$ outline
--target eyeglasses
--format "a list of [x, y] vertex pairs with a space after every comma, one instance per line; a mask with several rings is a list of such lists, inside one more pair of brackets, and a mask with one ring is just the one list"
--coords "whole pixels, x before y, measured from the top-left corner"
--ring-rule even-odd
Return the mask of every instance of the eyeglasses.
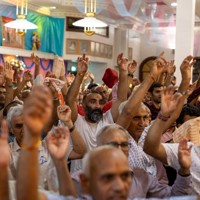
[[127, 150], [131, 148], [131, 143], [127, 142], [118, 143], [116, 142], [112, 142], [108, 143], [108, 144], [114, 147], [119, 148], [119, 147], [124, 150]]

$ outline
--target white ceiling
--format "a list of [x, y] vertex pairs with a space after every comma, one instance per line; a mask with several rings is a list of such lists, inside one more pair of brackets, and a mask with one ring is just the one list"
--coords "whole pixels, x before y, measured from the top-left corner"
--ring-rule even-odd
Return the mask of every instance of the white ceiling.
[[[176, 9], [170, 5], [172, 2], [176, 2], [176, 0], [97, 0], [97, 18], [98, 18], [110, 24], [123, 28], [127, 28], [135, 30], [140, 29], [143, 27], [152, 27], [152, 24], [158, 23], [160, 27], [165, 27], [175, 23], [175, 19], [176, 13]], [[84, 13], [79, 11], [84, 9], [84, 0], [28, 0], [29, 9], [41, 13], [53, 16], [60, 17], [70, 16], [77, 17], [83, 17]], [[196, 22], [199, 23], [195, 25], [199, 25], [200, 19], [200, 0], [196, 0]], [[122, 13], [123, 11], [118, 12], [116, 8], [113, 3], [114, 2], [120, 9], [124, 8], [122, 3], [125, 3], [126, 5], [127, 12]], [[17, 0], [1, 0], [4, 2], [15, 5]], [[134, 8], [131, 13], [129, 10], [133, 4]], [[55, 6], [57, 9], [50, 9]]]

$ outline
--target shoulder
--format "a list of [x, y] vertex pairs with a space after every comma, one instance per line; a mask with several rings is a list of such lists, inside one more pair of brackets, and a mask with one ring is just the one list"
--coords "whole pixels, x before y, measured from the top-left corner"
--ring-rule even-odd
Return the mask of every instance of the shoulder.
[[52, 193], [48, 191], [41, 191], [40, 194], [40, 196], [43, 196], [43, 199], [50, 200], [77, 200], [79, 199], [71, 196], [63, 196], [53, 193]]

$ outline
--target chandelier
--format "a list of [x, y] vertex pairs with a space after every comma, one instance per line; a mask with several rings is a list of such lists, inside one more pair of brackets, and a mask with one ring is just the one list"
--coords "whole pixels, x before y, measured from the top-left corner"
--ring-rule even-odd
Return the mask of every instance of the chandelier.
[[101, 27], [105, 27], [108, 25], [102, 21], [99, 20], [95, 18], [96, 12], [96, 0], [85, 0], [85, 14], [86, 16], [84, 18], [73, 23], [74, 26], [84, 27], [84, 33], [89, 36], [93, 35], [95, 33], [95, 29]]
[[[30, 22], [26, 19], [27, 13], [27, 9], [28, 5], [27, 4], [27, 0], [17, 0], [16, 13], [17, 19], [13, 21], [9, 22], [5, 24], [6, 27], [16, 29], [17, 34], [20, 36], [24, 36], [28, 28], [29, 29], [37, 29], [38, 27], [38, 26]], [[20, 1], [20, 6], [19, 4]]]

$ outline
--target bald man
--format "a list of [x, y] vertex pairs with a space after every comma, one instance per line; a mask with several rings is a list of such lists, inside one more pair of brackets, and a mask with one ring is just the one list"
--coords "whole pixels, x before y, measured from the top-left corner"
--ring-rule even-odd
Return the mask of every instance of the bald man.
[[[144, 171], [143, 169], [135, 168], [132, 171], [129, 166], [129, 170], [133, 173], [131, 188], [129, 194], [129, 198], [144, 198], [157, 197], [161, 198], [173, 196], [178, 196], [192, 194], [190, 183], [190, 176], [186, 177], [181, 177], [183, 176], [178, 175], [177, 179], [174, 185], [171, 187], [165, 184], [160, 184], [155, 176], [153, 176]], [[117, 148], [121, 150], [125, 155], [128, 159], [129, 150], [131, 146], [129, 142], [129, 133], [122, 127], [116, 124], [112, 124], [104, 127], [98, 132], [97, 139], [97, 145], [100, 146], [105, 145], [109, 145]], [[84, 196], [87, 200], [88, 196], [84, 194], [90, 194], [90, 192], [82, 188], [80, 184], [79, 176], [81, 172], [79, 170], [79, 173], [73, 174], [73, 180], [79, 197], [83, 198]], [[106, 153], [101, 156], [105, 157], [106, 161], [112, 159]], [[96, 159], [97, 164], [101, 167], [102, 160]], [[83, 169], [83, 173], [87, 172], [91, 169], [87, 168], [87, 170]]]
[[116, 199], [127, 200], [129, 191], [131, 184], [131, 173], [129, 169], [128, 160], [121, 150], [115, 148], [110, 146], [102, 146], [104, 147], [99, 147], [89, 152], [85, 157], [83, 165], [83, 171], [80, 175], [81, 184], [84, 191], [92, 196], [94, 200], [101, 200]]

